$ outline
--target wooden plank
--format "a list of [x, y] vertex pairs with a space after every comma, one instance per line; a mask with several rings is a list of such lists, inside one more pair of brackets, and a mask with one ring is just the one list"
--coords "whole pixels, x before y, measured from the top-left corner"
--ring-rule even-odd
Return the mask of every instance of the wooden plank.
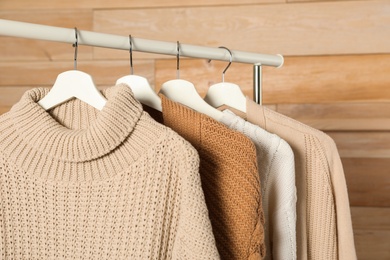
[[189, 6], [187, 7], [196, 6], [209, 6], [232, 5], [268, 3], [284, 3], [286, 0], [199, 0], [188, 0], [184, 1], [176, 0], [161, 1], [157, 0], [145, 0], [141, 1], [133, 0], [113, 0], [107, 1], [85, 0], [81, 1], [75, 0], [62, 1], [40, 0], [36, 0], [33, 5], [29, 0], [20, 0], [16, 1], [12, 0], [2, 0], [0, 3], [0, 10], [31, 10], [54, 9], [90, 8], [99, 9], [128, 8], [160, 8], [180, 6]]
[[[65, 71], [73, 69], [73, 62], [26, 62], [0, 63], [0, 71], [3, 71], [0, 75], [0, 86], [28, 86], [32, 87], [43, 86], [52, 86], [58, 74]], [[129, 61], [98, 61], [78, 62], [78, 69], [90, 74], [93, 78], [97, 86], [107, 85], [110, 86], [114, 85], [117, 79], [130, 73]], [[154, 86], [154, 61], [148, 60], [138, 60], [134, 62], [135, 74], [146, 77], [151, 85]]]
[[377, 231], [363, 230], [354, 230], [356, 252], [359, 260], [370, 260], [374, 259], [379, 260], [386, 260], [390, 259], [390, 231], [381, 231], [375, 230]]
[[379, 102], [375, 103], [335, 103], [313, 104], [277, 104], [277, 110], [278, 112], [321, 130], [328, 131], [345, 131], [390, 130], [390, 103], [384, 103]]
[[[71, 44], [18, 38], [0, 36], [0, 62], [5, 61], [30, 61], [69, 60], [73, 60], [74, 54], [74, 49]], [[72, 28], [76, 27], [81, 30], [92, 30], [92, 10], [56, 10], [55, 12], [52, 10], [26, 11], [21, 11], [17, 12], [13, 11], [6, 12], [0, 6], [0, 18], [25, 22], [36, 23], [46, 25], [56, 26], [68, 28]], [[90, 60], [92, 57], [92, 47], [86, 46], [80, 46], [78, 50], [78, 60]], [[26, 4], [26, 6], [32, 6], [36, 3], [32, 4]]]
[[6, 107], [0, 106], [0, 115], [1, 115], [9, 111], [10, 107]]
[[270, 89], [273, 90], [265, 94], [265, 100], [272, 100], [273, 103], [322, 103], [352, 101], [354, 102], [375, 101], [377, 102], [382, 101], [386, 102], [390, 100], [390, 89], [387, 87], [390, 83], [390, 76], [388, 72], [390, 68], [390, 55], [347, 55], [345, 56], [330, 56], [292, 57], [286, 58], [285, 63], [278, 74], [273, 73], [265, 74], [264, 79], [264, 90]]
[[[311, 55], [385, 53], [390, 53], [390, 36], [390, 27], [383, 24], [390, 24], [390, 17], [387, 11], [390, 7], [390, 1], [380, 0], [382, 1], [353, 1], [292, 4], [226, 6], [210, 7], [139, 9], [119, 10], [98, 10], [94, 12], [94, 29], [97, 31], [124, 35], [131, 34], [135, 37], [168, 41], [174, 41], [178, 40], [183, 43], [211, 46], [226, 46], [233, 50], [242, 50], [254, 52], [275, 54], [280, 53], [287, 56], [296, 55]], [[112, 52], [106, 53], [105, 49], [95, 49], [96, 57], [103, 58], [114, 55]], [[124, 58], [119, 52], [114, 58]]]
[[357, 131], [390, 130], [390, 118], [373, 118], [351, 119], [347, 119], [337, 118], [331, 119], [323, 118], [303, 118], [298, 120], [305, 124], [309, 125], [320, 130], [341, 131], [353, 131], [353, 130]]
[[364, 207], [351, 207], [351, 212], [353, 227], [354, 229], [365, 230], [363, 229], [372, 230], [385, 230], [390, 231], [390, 208], [386, 208]]
[[[353, 0], [286, 0], [287, 3], [294, 3], [309, 2], [323, 2], [338, 1], [355, 1]], [[373, 1], [371, 0], [361, 0], [364, 1]]]
[[[352, 0], [286, 0], [287, 3], [294, 3], [309, 2], [323, 2], [338, 1], [354, 1]], [[364, 0], [367, 1], [371, 1], [369, 0]]]
[[385, 131], [381, 132], [326, 132], [335, 142], [337, 146], [340, 156], [344, 158], [386, 158], [390, 159], [390, 131]]
[[350, 204], [354, 206], [383, 207], [390, 207], [390, 167], [389, 169], [390, 162], [389, 158], [381, 159], [383, 158], [342, 158], [343, 165], [347, 182]]
[[355, 243], [358, 259], [368, 259], [366, 260], [377, 259], [386, 260], [390, 258], [390, 208], [381, 208], [359, 207], [351, 207], [352, 222], [354, 231]]
[[[277, 108], [282, 112], [293, 110], [290, 114], [299, 114], [304, 111], [318, 119], [316, 112], [310, 112], [311, 104], [335, 102], [390, 102], [390, 73], [390, 55], [349, 55], [345, 56], [318, 56], [296, 57], [285, 57], [285, 65], [280, 69], [265, 67], [263, 71], [263, 100], [265, 104], [297, 104], [305, 103], [310, 105], [298, 107], [288, 106], [283, 109], [283, 105]], [[204, 60], [180, 59], [180, 66], [181, 79], [186, 79], [194, 83], [199, 91], [203, 95], [211, 84], [221, 81], [221, 74], [227, 63], [214, 61], [208, 63]], [[226, 73], [226, 81], [239, 85], [245, 94], [252, 97], [253, 90], [252, 65], [233, 63]], [[162, 83], [175, 77], [176, 69], [176, 60], [156, 60], [156, 86], [160, 87]], [[333, 107], [341, 111], [330, 110], [329, 112], [343, 113], [344, 105]], [[352, 113], [353, 105], [348, 113]], [[390, 118], [387, 113], [385, 117]]]
[[30, 87], [0, 87], [0, 107], [3, 111], [5, 110], [9, 110], [10, 107], [14, 104], [19, 101], [25, 91], [26, 91], [32, 88]]

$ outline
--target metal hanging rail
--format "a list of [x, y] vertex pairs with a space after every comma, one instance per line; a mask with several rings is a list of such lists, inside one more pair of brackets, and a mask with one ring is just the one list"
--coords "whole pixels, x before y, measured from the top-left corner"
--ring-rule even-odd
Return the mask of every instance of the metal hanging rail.
[[[67, 43], [75, 43], [75, 33], [74, 29], [35, 24], [15, 21], [0, 19], [0, 35], [42, 40], [53, 41]], [[80, 30], [78, 30], [79, 37], [78, 42], [79, 45], [84, 45], [125, 50], [129, 50], [130, 45], [128, 36], [123, 36]], [[230, 55], [224, 49], [185, 44], [180, 43], [180, 56], [225, 61], [229, 61]], [[172, 55], [177, 55], [177, 46], [176, 42], [171, 42], [159, 41], [137, 38], [132, 38], [133, 47], [133, 51]], [[231, 50], [233, 57], [232, 61], [240, 63], [248, 63], [252, 64], [259, 63], [265, 66], [281, 67], [284, 61], [283, 56], [279, 54], [274, 55], [253, 53], [249, 52], [237, 51]]]
[[[279, 54], [274, 55], [230, 50], [232, 56], [224, 50], [225, 49], [185, 44], [180, 43], [180, 56], [233, 62], [254, 64], [254, 98], [257, 104], [262, 104], [262, 72], [261, 67], [266, 66], [281, 67], [284, 62], [283, 56]], [[25, 38], [60, 42], [73, 44], [75, 41], [75, 29], [64, 28], [16, 21], [0, 19], [0, 35]], [[84, 45], [125, 50], [130, 50], [130, 44], [128, 36], [122, 36], [81, 30], [77, 30], [78, 40], [78, 45]], [[171, 55], [177, 56], [177, 42], [170, 42], [151, 40], [132, 37], [132, 50], [142, 52]]]

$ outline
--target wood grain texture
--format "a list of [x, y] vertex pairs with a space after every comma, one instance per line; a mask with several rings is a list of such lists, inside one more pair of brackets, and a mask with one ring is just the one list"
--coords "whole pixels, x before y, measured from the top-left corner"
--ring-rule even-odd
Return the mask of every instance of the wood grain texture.
[[[385, 131], [381, 132], [378, 131], [374, 132], [327, 132], [328, 135], [333, 138], [337, 146], [340, 156], [344, 158], [386, 158], [390, 159], [390, 131]], [[390, 171], [389, 176], [390, 178]]]
[[240, 5], [264, 3], [284, 3], [286, 0], [196, 0], [188, 0], [184, 1], [176, 0], [161, 1], [157, 0], [145, 0], [141, 1], [133, 0], [112, 0], [108, 1], [102, 0], [97, 1], [95, 0], [73, 0], [63, 1], [41, 0], [35, 0], [33, 5], [30, 0], [20, 0], [16, 1], [12, 0], [2, 0], [0, 3], [0, 10], [26, 10], [59, 9], [69, 9], [76, 8], [80, 9], [87, 8], [102, 9], [125, 8], [151, 8], [179, 6], [210, 6], [233, 5]]
[[332, 131], [383, 131], [390, 130], [390, 102], [384, 103], [376, 102], [374, 103], [335, 103], [313, 104], [281, 104], [277, 105], [277, 110], [278, 112], [321, 130]]
[[[351, 207], [351, 211], [352, 221], [354, 229], [367, 230], [385, 230], [390, 231], [390, 208], [386, 208], [364, 207]], [[386, 241], [390, 243], [390, 240]]]
[[383, 158], [342, 158], [343, 165], [347, 182], [349, 197], [350, 201], [350, 205], [354, 206], [373, 207], [390, 207], [390, 158], [381, 159]]
[[[354, 1], [352, 0], [286, 0], [287, 3], [294, 3], [309, 2], [323, 2], [338, 1]], [[363, 0], [366, 1], [371, 1], [369, 0]]]
[[[285, 57], [285, 64], [280, 69], [264, 67], [263, 74], [263, 102], [267, 104], [278, 104], [299, 103], [312, 104], [336, 102], [390, 102], [390, 96], [390, 55], [347, 55], [345, 56], [317, 56], [295, 57]], [[181, 79], [186, 79], [194, 83], [202, 95], [206, 93], [207, 89], [210, 85], [221, 81], [222, 72], [227, 63], [214, 61], [208, 63], [204, 60], [180, 59], [180, 66]], [[233, 63], [226, 73], [226, 81], [239, 85], [245, 94], [252, 97], [253, 89], [253, 65]], [[164, 82], [175, 77], [176, 60], [156, 60], [156, 87], [160, 86]], [[301, 113], [303, 107], [299, 107], [295, 113]], [[284, 110], [281, 106], [281, 109], [285, 111], [295, 107], [288, 107]], [[340, 110], [336, 113], [345, 113]], [[344, 109], [341, 104], [340, 109]]]
[[347, 55], [345, 56], [324, 56], [302, 57], [293, 57], [287, 58], [284, 65], [278, 75], [274, 73], [265, 74], [264, 79], [264, 90], [270, 93], [265, 92], [265, 100], [269, 99], [274, 103], [324, 103], [350, 101], [356, 102], [373, 101], [390, 101], [390, 89], [386, 86], [390, 86], [390, 76], [388, 72], [390, 68], [390, 55]]
[[[72, 60], [74, 56], [74, 49], [71, 44], [18, 38], [0, 36], [0, 62], [5, 61], [39, 61], [62, 60]], [[4, 19], [20, 21], [60, 27], [71, 28], [76, 27], [81, 30], [92, 30], [92, 10], [83, 10], [79, 9], [65, 10], [56, 10], [55, 12], [52, 10], [40, 11], [10, 11], [6, 12], [0, 7], [0, 19]], [[92, 47], [86, 46], [80, 46], [78, 50], [78, 60], [91, 60], [92, 56]], [[35, 5], [31, 3], [28, 5]]]
[[9, 110], [10, 107], [19, 101], [25, 91], [26, 91], [32, 88], [30, 87], [0, 87], [0, 107], [3, 111], [5, 110]]
[[368, 260], [375, 259], [386, 260], [390, 258], [390, 209], [388, 208], [355, 207], [351, 207], [352, 222], [354, 231], [355, 243], [357, 254], [359, 260]]
[[[65, 71], [73, 69], [73, 61], [59, 62], [33, 62], [35, 63], [26, 62], [0, 63], [0, 71], [3, 71], [0, 75], [0, 86], [29, 86], [33, 87], [40, 86], [52, 86], [58, 74]], [[96, 85], [101, 86], [111, 86], [115, 84], [116, 80], [123, 76], [130, 74], [130, 67], [128, 61], [120, 60], [118, 61], [98, 61], [78, 62], [78, 69], [90, 74], [93, 78]], [[134, 70], [136, 74], [147, 78], [150, 84], [154, 86], [154, 61], [148, 60], [134, 61]], [[23, 74], [23, 78], [19, 76]]]
[[10, 107], [6, 107], [0, 106], [0, 115], [1, 115], [9, 111]]
[[359, 260], [373, 260], [371, 259], [380, 260], [386, 260], [390, 259], [390, 231], [384, 231], [374, 230], [376, 231], [368, 230], [355, 230], [354, 232], [356, 252]]
[[[233, 50], [242, 50], [254, 52], [275, 54], [280, 53], [287, 56], [296, 55], [351, 54], [374, 53], [390, 53], [390, 47], [390, 31], [390, 27], [385, 25], [390, 23], [390, 18], [388, 14], [390, 7], [390, 1], [380, 0], [382, 1], [353, 1], [292, 4], [225, 6], [213, 7], [142, 9], [114, 10], [94, 11], [94, 27], [95, 31], [126, 35], [131, 34], [135, 37], [168, 41], [174, 41], [178, 40], [183, 43], [211, 46], [226, 46]], [[95, 49], [96, 57], [105, 58], [110, 54], [113, 59], [113, 53], [106, 54], [105, 49]], [[116, 58], [121, 58], [119, 54]]]

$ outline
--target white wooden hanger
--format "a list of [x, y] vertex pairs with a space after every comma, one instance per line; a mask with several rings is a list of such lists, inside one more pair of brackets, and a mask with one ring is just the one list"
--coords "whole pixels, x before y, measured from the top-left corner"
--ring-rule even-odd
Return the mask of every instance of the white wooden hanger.
[[222, 46], [221, 48], [228, 50], [230, 57], [230, 61], [228, 65], [224, 70], [222, 74], [222, 82], [210, 86], [204, 99], [210, 105], [217, 108], [223, 105], [226, 105], [230, 107], [240, 111], [246, 113], [246, 96], [242, 93], [241, 88], [237, 85], [233, 83], [225, 82], [224, 79], [225, 73], [230, 66], [232, 62], [232, 55], [231, 51], [227, 48]]
[[136, 99], [142, 103], [161, 112], [162, 110], [161, 100], [157, 94], [152, 88], [146, 78], [137, 75], [133, 75], [132, 49], [132, 40], [131, 35], [129, 35], [130, 49], [130, 59], [131, 75], [129, 75], [122, 77], [116, 81], [116, 84], [124, 83], [128, 85], [132, 90]]
[[75, 97], [100, 110], [104, 107], [107, 101], [106, 99], [99, 91], [96, 87], [91, 76], [84, 72], [76, 70], [77, 68], [77, 53], [78, 43], [77, 28], [75, 28], [76, 41], [74, 45], [75, 49], [74, 66], [74, 70], [66, 71], [59, 74], [53, 86], [47, 95], [38, 102], [46, 111]]
[[174, 101], [182, 104], [194, 110], [207, 115], [220, 122], [223, 115], [222, 112], [214, 108], [204, 101], [197, 91], [194, 85], [190, 82], [185, 80], [179, 79], [179, 54], [180, 56], [179, 42], [177, 42], [177, 51], [178, 49], [177, 58], [177, 79], [171, 80], [163, 83], [159, 93], [163, 93], [166, 97]]

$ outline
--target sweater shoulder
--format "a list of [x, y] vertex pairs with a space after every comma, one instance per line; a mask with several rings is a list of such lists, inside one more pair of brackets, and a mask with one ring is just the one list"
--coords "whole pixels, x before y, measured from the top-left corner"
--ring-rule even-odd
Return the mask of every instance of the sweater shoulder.
[[307, 137], [311, 139], [311, 141], [318, 145], [328, 158], [334, 156], [330, 153], [337, 151], [336, 143], [334, 141], [329, 135], [322, 131], [313, 127], [304, 124], [296, 120], [279, 113], [267, 108], [264, 108], [267, 121], [271, 121], [276, 125], [282, 127], [291, 129], [293, 135], [299, 134]]
[[[158, 135], [156, 142], [163, 146], [161, 149], [166, 149], [170, 151], [170, 157], [175, 158], [182, 162], [183, 165], [190, 163], [192, 166], [185, 166], [185, 168], [189, 167], [198, 167], [199, 161], [199, 156], [197, 151], [190, 142], [185, 139], [180, 135], [169, 127], [166, 126], [154, 120], [149, 114], [145, 113], [143, 116], [148, 120], [149, 127], [153, 124], [152, 128], [156, 128]], [[195, 166], [194, 166], [189, 162], [195, 161]]]
[[[9, 138], [11, 138], [15, 135], [14, 126], [10, 116], [10, 114], [11, 113], [7, 112], [1, 115], [0, 116], [0, 147], [2, 147], [6, 144], [5, 143], [4, 141]], [[0, 148], [0, 153], [3, 153], [4, 151], [5, 150]]]
[[238, 131], [231, 129], [225, 125], [207, 116], [202, 116], [201, 120], [202, 128], [202, 135], [203, 133], [202, 139], [206, 138], [207, 141], [211, 141], [218, 143], [221, 149], [233, 150], [237, 151], [236, 149], [243, 151], [248, 151], [252, 153], [256, 153], [255, 147], [253, 143], [250, 138], [246, 136], [242, 133]]

